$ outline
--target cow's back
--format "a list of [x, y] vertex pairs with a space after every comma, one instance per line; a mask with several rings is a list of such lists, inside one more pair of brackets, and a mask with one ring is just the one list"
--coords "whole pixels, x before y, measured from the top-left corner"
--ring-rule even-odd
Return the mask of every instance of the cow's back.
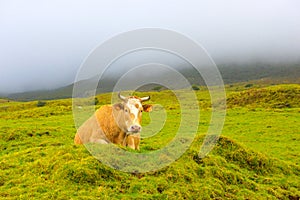
[[95, 114], [94, 114], [85, 122], [79, 128], [75, 136], [74, 141], [75, 144], [80, 144], [92, 142], [93, 143], [103, 139], [105, 140], [105, 137], [98, 124]]
[[121, 130], [117, 124], [113, 114], [113, 110], [111, 105], [105, 105], [96, 111], [95, 115], [98, 123], [101, 129], [109, 141], [110, 141], [117, 144], [122, 144], [125, 136], [126, 134]]

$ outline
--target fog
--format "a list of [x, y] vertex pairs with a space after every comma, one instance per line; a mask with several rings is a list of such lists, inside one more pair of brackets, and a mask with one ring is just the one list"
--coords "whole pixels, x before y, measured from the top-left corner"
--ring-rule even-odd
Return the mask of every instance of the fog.
[[2, 0], [0, 4], [0, 94], [45, 89], [52, 89], [72, 83], [81, 64], [93, 49], [106, 40], [117, 34], [139, 28], [150, 27], [164, 28], [176, 31], [186, 35], [201, 44], [217, 64], [230, 63], [265, 62], [300, 62], [300, 2], [296, 0], [269, 1], [249, 0], [241, 1], [237, 0], [221, 1], [175, 1], [167, 0], [163, 1], [155, 0], [148, 1], [132, 0], [86, 1], [57, 0], [44, 2], [36, 0], [19, 1], [13, 0]]

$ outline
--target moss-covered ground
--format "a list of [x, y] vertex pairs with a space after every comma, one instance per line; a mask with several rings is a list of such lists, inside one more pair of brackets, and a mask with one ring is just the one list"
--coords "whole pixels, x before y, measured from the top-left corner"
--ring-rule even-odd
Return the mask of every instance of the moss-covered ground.
[[[202, 88], [196, 91], [201, 114], [198, 131], [195, 139], [188, 151], [174, 163], [158, 171], [141, 174], [132, 174], [119, 171], [109, 168], [91, 156], [84, 146], [73, 145], [73, 140], [76, 130], [73, 119], [71, 99], [46, 101], [45, 106], [37, 107], [37, 101], [27, 102], [0, 101], [0, 199], [150, 199], [296, 199], [300, 199], [300, 101], [300, 85], [277, 85], [264, 87], [227, 87], [227, 113], [223, 132], [215, 147], [206, 158], [200, 159], [198, 153], [208, 127], [211, 114], [208, 92]], [[151, 95], [151, 103], [163, 105], [168, 115], [167, 123], [157, 136], [141, 140], [141, 152], [151, 151], [162, 147], [171, 140], [178, 125], [178, 119], [180, 115], [180, 108], [170, 91], [136, 93], [142, 96]], [[110, 102], [110, 94], [98, 95], [98, 103], [97, 107]], [[149, 115], [144, 114], [143, 125], [149, 124]]]

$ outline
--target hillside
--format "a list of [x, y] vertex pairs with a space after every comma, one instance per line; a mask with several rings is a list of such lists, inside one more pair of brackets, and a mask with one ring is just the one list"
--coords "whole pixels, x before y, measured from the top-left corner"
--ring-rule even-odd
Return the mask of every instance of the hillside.
[[[111, 169], [93, 158], [83, 146], [77, 146], [73, 144], [73, 138], [76, 131], [72, 115], [71, 99], [46, 101], [45, 105], [37, 108], [37, 101], [27, 102], [0, 102], [0, 199], [96, 199], [120, 198], [187, 199], [296, 199], [300, 199], [300, 176], [299, 117], [300, 107], [296, 102], [298, 93], [288, 91], [298, 91], [300, 85], [281, 85], [262, 88], [231, 88], [228, 92], [230, 109], [228, 109], [222, 136], [213, 150], [206, 158], [200, 160], [198, 153], [209, 124], [210, 115], [209, 102], [209, 95], [206, 90], [197, 91], [201, 114], [198, 133], [191, 147], [180, 159], [168, 166], [158, 171], [144, 174], [130, 174]], [[151, 103], [163, 105], [167, 112], [172, 116], [158, 135], [141, 141], [141, 152], [151, 151], [162, 148], [172, 137], [177, 115], [180, 111], [178, 105], [168, 101], [173, 94], [167, 90], [159, 92], [136, 93], [140, 95], [151, 95]], [[289, 95], [288, 101], [292, 107], [273, 107], [276, 103], [277, 97], [280, 104], [285, 95]], [[110, 102], [110, 94], [98, 95], [99, 103], [97, 107]], [[265, 109], [268, 97], [274, 95], [270, 106]], [[149, 116], [144, 115], [144, 124], [149, 123]], [[261, 95], [253, 97], [253, 91], [257, 91]], [[244, 98], [250, 99], [245, 105]], [[243, 102], [234, 106], [238, 102]]]
[[295, 108], [300, 107], [300, 85], [283, 85], [273, 86], [265, 88], [251, 88], [245, 91], [231, 93], [227, 99], [227, 106], [231, 107], [235, 107], [239, 106], [243, 107], [247, 106], [250, 107], [254, 107], [277, 108]]
[[[254, 64], [240, 65], [232, 64], [220, 65], [219, 69], [222, 76], [225, 84], [230, 84], [244, 82], [250, 82], [263, 85], [289, 83], [300, 83], [300, 64], [280, 64], [274, 65], [259, 63], [252, 63]], [[72, 98], [73, 84], [67, 86], [53, 90], [37, 91], [18, 93], [6, 95], [11, 99], [22, 101], [41, 100], [57, 99]], [[185, 76], [189, 80], [191, 84], [205, 85], [204, 81], [200, 78], [198, 72], [193, 69], [189, 68], [178, 68], [179, 72]], [[121, 74], [115, 78], [111, 77], [106, 77], [101, 83], [101, 85], [98, 85], [97, 92], [98, 94], [112, 91], [115, 83], [121, 75]], [[78, 84], [84, 88], [90, 89], [89, 85], [94, 82], [98, 82], [94, 76], [92, 79], [80, 81]], [[156, 86], [152, 84], [139, 88], [140, 91], [149, 91], [153, 90]]]
[[0, 96], [0, 103], [5, 103], [9, 102], [9, 100], [4, 98], [1, 98]]

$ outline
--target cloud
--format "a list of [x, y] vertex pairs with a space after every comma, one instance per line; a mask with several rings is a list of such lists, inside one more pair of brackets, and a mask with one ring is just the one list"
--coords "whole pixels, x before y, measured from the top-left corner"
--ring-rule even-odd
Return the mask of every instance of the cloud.
[[296, 0], [266, 1], [253, 0], [243, 1], [234, 0], [228, 1], [209, 1], [205, 2], [199, 1], [160, 1], [156, 0], [148, 1], [131, 0], [93, 1], [73, 1], [69, 0], [44, 2], [31, 0], [25, 1], [1, 1], [0, 6], [0, 92], [16, 92], [41, 89], [50, 89], [71, 83], [74, 79], [78, 69], [91, 50], [104, 41], [112, 36], [125, 31], [145, 27], [156, 27], [174, 30], [187, 35], [203, 45], [217, 63], [232, 62], [246, 62], [255, 60], [280, 62], [285, 61], [295, 62], [300, 60], [300, 14], [297, 9], [300, 3]]

